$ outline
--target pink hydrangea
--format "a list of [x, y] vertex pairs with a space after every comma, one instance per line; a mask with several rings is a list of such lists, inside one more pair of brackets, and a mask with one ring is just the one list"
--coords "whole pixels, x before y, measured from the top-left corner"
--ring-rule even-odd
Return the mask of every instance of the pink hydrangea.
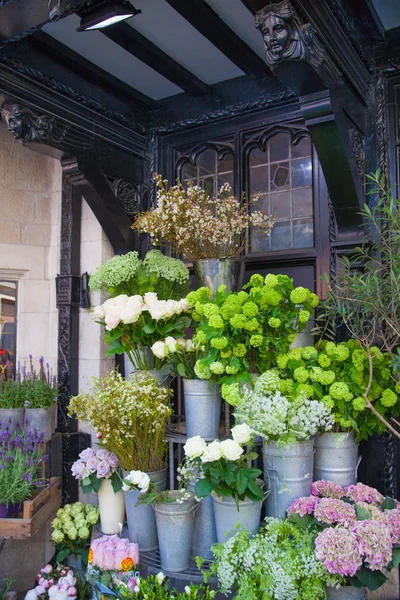
[[393, 545], [394, 544], [400, 544], [400, 510], [398, 507], [397, 509], [387, 510], [383, 513], [386, 523], [389, 529]]
[[367, 511], [371, 519], [373, 519], [379, 521], [384, 521], [385, 519], [384, 513], [378, 508], [374, 505], [366, 502], [358, 502], [357, 505]]
[[341, 527], [335, 528], [327, 528], [318, 534], [315, 541], [315, 553], [317, 558], [324, 563], [329, 573], [334, 574], [338, 574], [344, 577], [349, 576], [354, 576], [362, 564], [362, 557], [357, 539], [353, 533], [349, 530]]
[[356, 485], [350, 485], [345, 488], [345, 495], [355, 503], [366, 502], [378, 506], [383, 503], [384, 499], [385, 499], [383, 495], [379, 493], [376, 489], [361, 483], [357, 483]]
[[385, 524], [372, 519], [368, 520], [359, 521], [354, 525], [353, 530], [359, 546], [359, 552], [363, 555], [368, 567], [372, 570], [380, 570], [386, 567], [392, 561], [392, 542], [389, 529]]
[[342, 501], [342, 500], [334, 498], [321, 498], [318, 503], [315, 509], [314, 516], [320, 522], [328, 524], [335, 524], [337, 523], [344, 526], [350, 526], [356, 521], [357, 517], [355, 508], [351, 505]]
[[304, 497], [296, 499], [291, 503], [287, 510], [287, 516], [290, 517], [293, 513], [297, 514], [302, 517], [306, 515], [312, 515], [318, 502], [318, 498], [314, 496], [307, 496], [309, 497]]
[[316, 496], [341, 499], [345, 494], [345, 490], [338, 484], [334, 482], [327, 480], [318, 480], [312, 484], [311, 493]]

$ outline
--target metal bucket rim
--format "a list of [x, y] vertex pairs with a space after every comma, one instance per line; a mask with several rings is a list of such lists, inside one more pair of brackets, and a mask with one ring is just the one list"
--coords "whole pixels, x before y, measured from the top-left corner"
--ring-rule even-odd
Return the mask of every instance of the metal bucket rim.
[[[175, 499], [173, 502], [157, 502], [152, 505], [156, 514], [171, 516], [179, 516], [186, 517], [190, 513], [191, 513], [196, 506], [197, 502], [195, 498], [195, 494], [191, 492], [186, 492], [192, 495], [190, 499], [185, 500], [181, 503], [177, 503]], [[169, 495], [176, 496], [180, 493], [177, 489], [172, 491], [169, 491]], [[170, 510], [166, 509], [170, 506]]]

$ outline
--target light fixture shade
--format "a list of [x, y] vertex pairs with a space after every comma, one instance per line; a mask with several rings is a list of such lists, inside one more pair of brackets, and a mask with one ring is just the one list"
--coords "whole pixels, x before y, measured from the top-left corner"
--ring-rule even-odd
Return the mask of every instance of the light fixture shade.
[[101, 29], [140, 14], [141, 10], [136, 9], [127, 1], [120, 2], [122, 3], [113, 2], [105, 4], [105, 5], [92, 10], [82, 17], [80, 25], [77, 29], [77, 31], [87, 31]]

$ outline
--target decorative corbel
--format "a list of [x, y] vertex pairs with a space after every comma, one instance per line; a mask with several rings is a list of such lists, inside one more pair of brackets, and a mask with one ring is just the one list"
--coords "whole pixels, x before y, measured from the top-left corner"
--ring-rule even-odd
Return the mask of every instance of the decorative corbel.
[[32, 143], [45, 144], [56, 147], [61, 146], [69, 127], [57, 121], [54, 117], [35, 113], [31, 110], [18, 104], [4, 103], [0, 109], [1, 118], [7, 126], [8, 131], [12, 134], [14, 138], [22, 143]]

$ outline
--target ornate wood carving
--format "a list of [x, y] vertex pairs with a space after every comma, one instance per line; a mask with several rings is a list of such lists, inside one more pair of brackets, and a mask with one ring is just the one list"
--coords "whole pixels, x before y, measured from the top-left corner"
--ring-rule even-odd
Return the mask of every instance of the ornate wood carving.
[[355, 127], [349, 127], [349, 133], [350, 139], [357, 166], [357, 170], [363, 184], [364, 183], [365, 175], [365, 139], [359, 129]]
[[182, 179], [182, 170], [184, 165], [189, 163], [195, 167], [197, 159], [205, 150], [209, 149], [215, 151], [218, 160], [221, 160], [229, 154], [234, 154], [234, 146], [232, 143], [222, 142], [212, 140], [198, 144], [187, 153], [180, 155], [176, 163], [176, 175], [178, 179]]
[[53, 146], [59, 146], [62, 142], [68, 130], [68, 126], [62, 124], [52, 117], [35, 113], [31, 110], [18, 104], [14, 104], [4, 103], [1, 108], [0, 114], [8, 129], [15, 139], [22, 142], [44, 143]]
[[303, 124], [275, 124], [263, 130], [262, 132], [250, 137], [243, 147], [244, 156], [247, 160], [250, 153], [256, 147], [264, 151], [266, 150], [267, 142], [275, 135], [279, 133], [285, 133], [290, 135], [291, 143], [295, 145], [299, 143], [301, 139], [305, 137], [309, 138], [310, 136], [308, 129]]
[[118, 179], [113, 182], [112, 187], [114, 193], [123, 209], [131, 221], [136, 217], [141, 208], [141, 185], [138, 183], [131, 180]]
[[315, 29], [310, 23], [304, 23], [288, 0], [280, 2], [271, 4], [256, 13], [256, 27], [261, 31], [264, 41], [267, 62], [273, 71], [281, 61], [291, 60], [304, 61], [312, 66], [326, 84], [336, 83], [341, 77], [341, 73], [328, 54]]
[[336, 249], [333, 244], [336, 240], [337, 234], [337, 228], [335, 214], [333, 206], [330, 197], [328, 197], [329, 219], [329, 240], [330, 246], [329, 269], [329, 275], [331, 283], [336, 281], [337, 267], [337, 254]]
[[386, 99], [385, 76], [381, 72], [376, 87], [376, 126], [377, 134], [378, 156], [378, 163], [381, 173], [385, 178], [388, 183], [389, 171], [387, 149], [387, 143], [388, 137], [387, 126]]

